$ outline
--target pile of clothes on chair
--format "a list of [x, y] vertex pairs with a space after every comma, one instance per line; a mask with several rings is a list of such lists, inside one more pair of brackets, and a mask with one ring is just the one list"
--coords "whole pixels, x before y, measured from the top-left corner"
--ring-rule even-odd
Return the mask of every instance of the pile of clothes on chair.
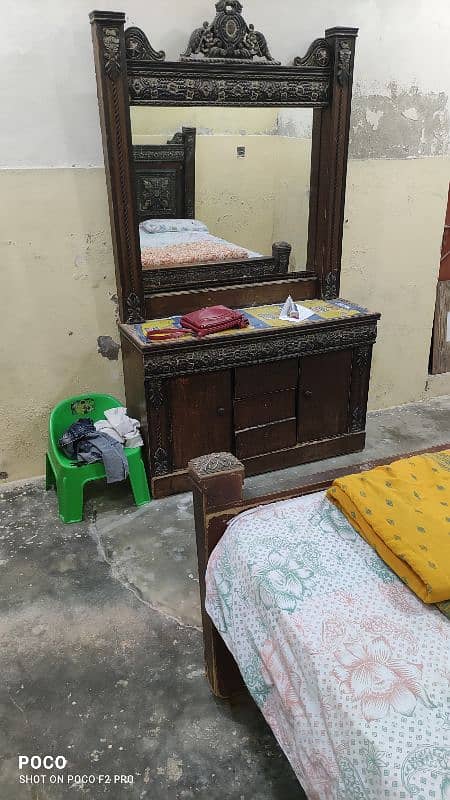
[[129, 471], [127, 458], [124, 452], [124, 448], [134, 448], [142, 446], [143, 442], [140, 432], [140, 425], [138, 421], [127, 416], [127, 409], [123, 407], [114, 407], [104, 412], [105, 418], [94, 423], [91, 418], [81, 418], [71, 425], [59, 439], [59, 446], [66, 456], [81, 465], [102, 460], [105, 468], [107, 483], [115, 483], [126, 479]]

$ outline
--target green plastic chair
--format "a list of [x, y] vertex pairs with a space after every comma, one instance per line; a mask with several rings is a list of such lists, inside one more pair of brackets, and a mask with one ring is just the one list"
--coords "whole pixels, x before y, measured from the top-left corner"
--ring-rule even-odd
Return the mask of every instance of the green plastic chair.
[[[86, 483], [106, 477], [104, 465], [100, 462], [78, 466], [60, 450], [58, 440], [71, 424], [82, 418], [90, 418], [95, 422], [104, 418], [104, 412], [109, 409], [123, 405], [117, 399], [109, 395], [93, 393], [93, 394], [75, 396], [62, 401], [52, 410], [49, 420], [49, 438], [46, 456], [46, 487], [48, 491], [53, 485], [57, 491], [60, 519], [66, 523], [80, 522], [83, 517], [83, 490]], [[130, 482], [136, 506], [140, 506], [150, 502], [151, 498], [140, 447], [123, 449], [128, 461]]]

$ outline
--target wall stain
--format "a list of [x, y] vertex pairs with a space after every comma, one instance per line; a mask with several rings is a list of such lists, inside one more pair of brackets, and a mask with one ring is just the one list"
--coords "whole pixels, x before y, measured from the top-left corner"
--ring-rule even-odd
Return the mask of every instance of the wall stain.
[[448, 96], [443, 92], [437, 93], [433, 92], [423, 93], [415, 84], [409, 88], [401, 88], [394, 80], [386, 88], [387, 94], [363, 94], [357, 85], [353, 95], [349, 154], [351, 158], [359, 159], [374, 158], [415, 158], [446, 155], [449, 151], [450, 133], [450, 120], [448, 108]]
[[9, 477], [7, 472], [5, 471], [0, 471], [0, 480], [5, 480]]
[[97, 339], [98, 353], [103, 357], [113, 361], [117, 361], [120, 348], [120, 344], [114, 341], [111, 336], [99, 336]]

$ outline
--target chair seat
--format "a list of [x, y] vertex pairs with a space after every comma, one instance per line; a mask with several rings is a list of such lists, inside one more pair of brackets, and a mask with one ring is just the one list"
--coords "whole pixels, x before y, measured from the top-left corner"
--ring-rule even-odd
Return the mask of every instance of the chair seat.
[[[49, 425], [49, 442], [46, 457], [46, 489], [55, 486], [57, 492], [60, 518], [67, 523], [81, 521], [83, 514], [83, 488], [87, 482], [106, 478], [105, 468], [102, 461], [87, 464], [80, 464], [67, 457], [58, 446], [59, 439], [68, 427], [79, 419], [90, 418], [95, 422], [104, 418], [104, 412], [108, 409], [121, 406], [120, 401], [109, 395], [93, 393], [88, 395], [80, 395], [66, 399], [57, 405], [50, 414]], [[137, 506], [150, 502], [151, 498], [140, 447], [124, 448], [129, 468], [129, 477], [135, 502]]]

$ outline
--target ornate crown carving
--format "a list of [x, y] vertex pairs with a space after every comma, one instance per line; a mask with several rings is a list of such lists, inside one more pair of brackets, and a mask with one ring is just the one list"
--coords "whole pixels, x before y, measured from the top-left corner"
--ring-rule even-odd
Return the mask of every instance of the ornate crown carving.
[[215, 5], [216, 15], [212, 23], [204, 22], [202, 27], [194, 30], [191, 36], [186, 51], [180, 55], [181, 60], [206, 60], [210, 62], [231, 61], [244, 63], [257, 58], [263, 63], [280, 64], [271, 56], [265, 36], [256, 30], [253, 25], [247, 25], [242, 15], [243, 6], [239, 0], [218, 0]]

